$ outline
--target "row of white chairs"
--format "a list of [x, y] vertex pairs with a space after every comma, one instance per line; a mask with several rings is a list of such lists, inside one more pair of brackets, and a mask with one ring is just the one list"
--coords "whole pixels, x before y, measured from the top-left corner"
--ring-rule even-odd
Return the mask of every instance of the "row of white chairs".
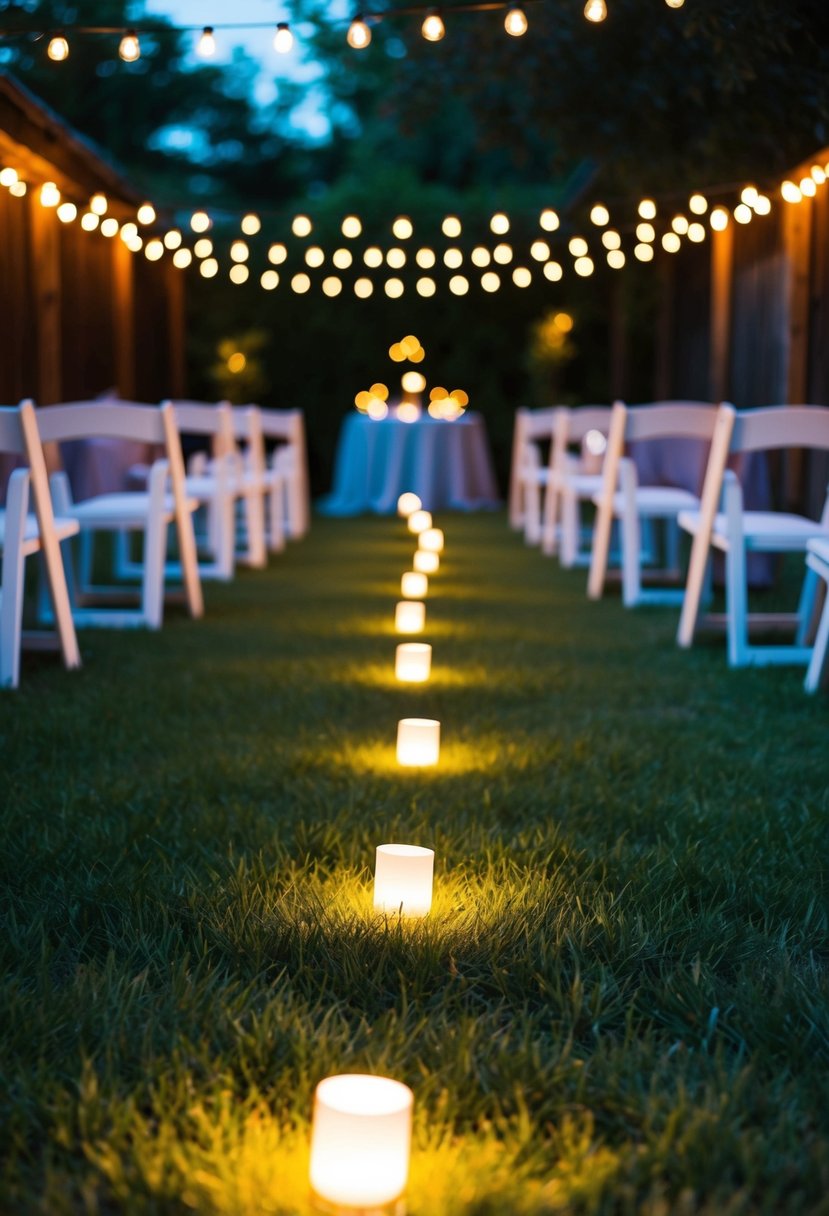
[[[632, 407], [618, 401], [612, 406], [518, 411], [515, 424], [509, 522], [548, 555], [559, 551], [562, 566], [589, 565], [588, 597], [601, 598], [614, 557], [621, 568], [623, 605], [681, 604], [677, 643], [690, 648], [701, 625], [725, 628], [730, 666], [806, 663], [806, 690], [815, 691], [824, 675], [829, 639], [829, 594], [818, 612], [818, 589], [829, 582], [829, 491], [819, 520], [777, 509], [747, 510], [737, 465], [754, 453], [796, 448], [829, 452], [829, 408], [817, 406], [777, 406], [738, 411], [728, 403], [675, 401]], [[747, 563], [750, 554], [804, 554], [804, 575], [797, 610], [791, 613], [749, 613]], [[641, 484], [630, 445], [649, 440], [702, 443], [706, 459], [699, 495], [686, 486]], [[711, 598], [712, 560], [716, 552], [724, 558], [726, 610], [724, 616], [701, 612]], [[794, 631], [794, 642], [782, 645], [756, 644], [751, 632], [784, 627]], [[680, 538], [683, 531], [691, 538], [687, 580], [681, 585]], [[585, 503], [595, 511], [590, 527], [581, 520]], [[544, 461], [542, 445], [549, 442], [549, 458]]]
[[[0, 587], [0, 688], [19, 685], [21, 644], [59, 645], [67, 669], [81, 665], [76, 627], [160, 628], [166, 599], [182, 597], [193, 618], [203, 615], [202, 579], [231, 579], [237, 560], [257, 568], [266, 565], [267, 553], [283, 549], [286, 535], [299, 538], [308, 530], [309, 514], [304, 425], [301, 411], [263, 411], [253, 405], [236, 410], [227, 403], [164, 402], [159, 406], [108, 400], [63, 404], [38, 409], [29, 401], [0, 410], [0, 452], [19, 458], [23, 466], [12, 471], [0, 517], [2, 580]], [[59, 444], [89, 438], [140, 442], [156, 455], [151, 464], [132, 471], [135, 487], [74, 500], [68, 477], [57, 465]], [[22, 632], [25, 558], [40, 553], [47, 577], [38, 597], [38, 623], [55, 625], [54, 632], [39, 630], [25, 636]], [[105, 531], [115, 535], [113, 570], [117, 580], [137, 579], [140, 589], [136, 606], [122, 606], [129, 589], [124, 580], [105, 587], [95, 582], [94, 536]], [[185, 467], [180, 434], [201, 435], [210, 448]], [[268, 461], [265, 436], [282, 441]], [[141, 538], [140, 553], [134, 544], [137, 533]]]

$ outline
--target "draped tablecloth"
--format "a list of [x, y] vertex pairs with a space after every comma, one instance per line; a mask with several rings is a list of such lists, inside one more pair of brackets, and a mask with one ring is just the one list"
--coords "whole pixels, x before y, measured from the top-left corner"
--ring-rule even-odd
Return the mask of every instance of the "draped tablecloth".
[[427, 510], [455, 509], [467, 511], [497, 506], [499, 499], [484, 421], [480, 414], [469, 412], [454, 421], [435, 420], [427, 415], [409, 424], [395, 418], [372, 420], [361, 414], [351, 413], [343, 421], [336, 452], [332, 492], [316, 504], [323, 514], [334, 516], [354, 516], [364, 513], [393, 514], [400, 494], [408, 490], [417, 493]]

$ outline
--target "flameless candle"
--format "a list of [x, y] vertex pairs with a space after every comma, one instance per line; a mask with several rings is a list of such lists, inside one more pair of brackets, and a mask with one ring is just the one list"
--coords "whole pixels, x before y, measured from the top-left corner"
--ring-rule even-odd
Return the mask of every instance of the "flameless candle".
[[438, 763], [440, 744], [440, 722], [436, 720], [417, 718], [407, 718], [399, 721], [397, 739], [397, 762], [404, 766], [432, 766]]
[[398, 645], [396, 649], [395, 674], [397, 679], [406, 682], [425, 682], [430, 677], [432, 647], [428, 644], [422, 643], [404, 643]]
[[437, 573], [441, 561], [437, 553], [419, 549], [415, 553], [413, 559], [413, 569], [427, 575]]
[[419, 534], [432, 527], [432, 517], [429, 512], [421, 509], [413, 511], [408, 518], [408, 527], [409, 531], [415, 534]]
[[444, 547], [444, 534], [441, 529], [429, 527], [421, 531], [419, 537], [419, 547], [424, 550], [430, 552], [441, 553]]
[[310, 1180], [313, 1193], [336, 1208], [363, 1212], [374, 1211], [401, 1198], [407, 1182], [411, 1136], [413, 1093], [406, 1085], [391, 1079], [362, 1074], [344, 1074], [324, 1078], [315, 1090], [310, 1160]]
[[426, 915], [430, 910], [432, 899], [434, 851], [420, 846], [394, 843], [377, 846], [376, 857], [374, 892], [374, 911], [394, 913], [400, 911], [403, 915], [420, 917]]
[[422, 599], [427, 595], [428, 589], [428, 579], [426, 574], [414, 571], [407, 571], [402, 575], [401, 582], [401, 593], [405, 598], [414, 599]]
[[398, 633], [412, 634], [421, 633], [425, 625], [425, 604], [421, 601], [402, 601], [397, 603], [395, 613], [395, 628]]
[[398, 513], [401, 517], [408, 518], [412, 513], [421, 509], [422, 505], [421, 499], [414, 492], [405, 492], [398, 497], [397, 508]]

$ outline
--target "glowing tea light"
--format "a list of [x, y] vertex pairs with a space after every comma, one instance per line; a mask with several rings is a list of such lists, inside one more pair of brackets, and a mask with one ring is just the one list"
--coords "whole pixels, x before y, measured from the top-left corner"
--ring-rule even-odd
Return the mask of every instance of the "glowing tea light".
[[426, 575], [434, 574], [438, 571], [440, 563], [439, 555], [435, 552], [418, 549], [415, 553], [413, 559], [413, 569]]
[[422, 508], [422, 502], [418, 495], [412, 492], [405, 492], [398, 497], [397, 506], [397, 511], [400, 516], [404, 518], [408, 518], [415, 512]]
[[430, 527], [421, 532], [419, 538], [419, 548], [425, 551], [439, 554], [444, 549], [444, 534], [442, 530], [438, 528]]
[[409, 1087], [392, 1079], [362, 1074], [342, 1074], [325, 1078], [318, 1084], [315, 1092], [310, 1155], [310, 1180], [313, 1193], [326, 1203], [345, 1209], [374, 1210], [398, 1200], [405, 1190], [408, 1174], [411, 1135], [413, 1095]]
[[427, 595], [428, 589], [428, 579], [426, 574], [412, 570], [404, 573], [401, 579], [401, 594], [404, 598], [417, 600], [422, 599]]
[[374, 911], [389, 913], [400, 913], [407, 916], [421, 917], [427, 915], [431, 907], [433, 883], [434, 850], [420, 846], [394, 843], [377, 846], [376, 853], [374, 896]]
[[418, 535], [432, 527], [432, 517], [430, 513], [422, 509], [419, 509], [412, 512], [408, 517], [408, 530], [414, 534]]
[[395, 629], [397, 633], [406, 634], [417, 634], [422, 633], [425, 626], [425, 604], [421, 601], [405, 600], [397, 603], [395, 611]]
[[398, 721], [397, 748], [397, 760], [400, 765], [408, 767], [423, 767], [436, 765], [439, 757], [440, 743], [440, 721], [420, 718], [406, 718]]
[[399, 681], [419, 683], [427, 681], [430, 677], [432, 648], [430, 644], [421, 643], [403, 643], [396, 646], [395, 667], [395, 676]]

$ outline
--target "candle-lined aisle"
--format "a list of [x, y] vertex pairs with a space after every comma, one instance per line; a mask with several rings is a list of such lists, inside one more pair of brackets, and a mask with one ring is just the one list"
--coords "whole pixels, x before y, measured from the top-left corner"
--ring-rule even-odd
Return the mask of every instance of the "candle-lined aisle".
[[[414, 1092], [409, 1216], [470, 1216], [483, 1210], [541, 1216], [557, 1209], [597, 1213], [625, 1205], [720, 1214], [740, 1192], [743, 1211], [786, 1210], [795, 1176], [803, 1211], [817, 1210], [829, 1146], [821, 1129], [824, 978], [812, 961], [828, 947], [821, 906], [825, 784], [824, 718], [804, 713], [797, 673], [722, 672], [720, 652], [678, 653], [670, 614], [630, 614], [621, 633], [615, 601], [585, 606], [583, 578], [539, 563], [495, 516], [440, 518], [447, 558], [430, 578], [424, 634], [405, 638], [393, 627], [401, 576], [416, 547], [398, 520], [319, 521], [305, 545], [289, 548], [279, 567], [216, 588], [198, 630], [176, 615], [162, 634], [89, 634], [90, 659], [70, 688], [46, 659], [12, 702], [0, 698], [4, 764], [2, 881], [9, 909], [0, 943], [0, 1026], [15, 1108], [3, 1108], [8, 1142], [0, 1190], [5, 1211], [47, 1212], [185, 1210], [232, 1216], [307, 1213], [314, 1088], [326, 1076], [352, 1072], [394, 1077]], [[402, 921], [374, 908], [377, 845], [398, 840], [435, 851], [430, 913]], [[416, 770], [397, 765], [395, 725], [402, 716], [432, 717], [443, 724], [439, 764]], [[434, 646], [429, 680], [402, 684], [395, 675], [396, 646], [408, 641]]]

